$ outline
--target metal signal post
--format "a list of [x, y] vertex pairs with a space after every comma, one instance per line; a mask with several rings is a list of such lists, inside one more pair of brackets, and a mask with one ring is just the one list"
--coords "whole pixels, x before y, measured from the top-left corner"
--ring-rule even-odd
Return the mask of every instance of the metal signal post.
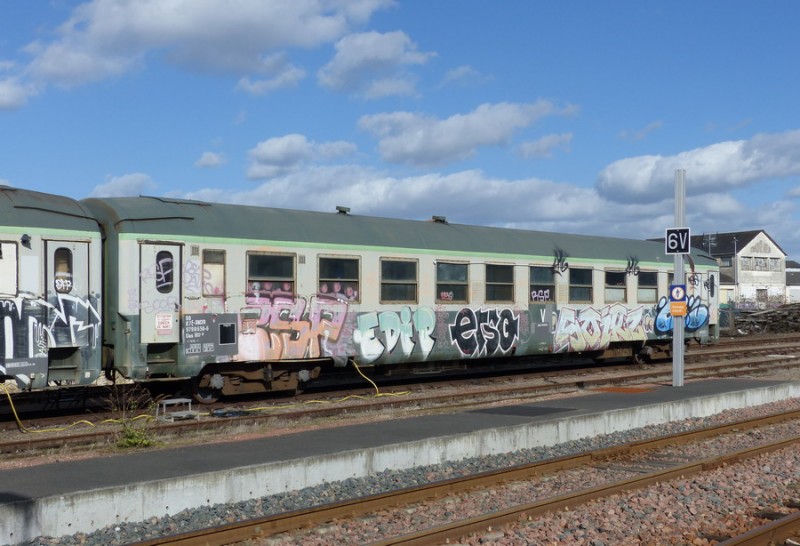
[[[684, 383], [684, 316], [673, 316], [673, 387], [681, 387]], [[690, 252], [690, 239], [689, 230], [685, 228], [685, 239], [680, 236], [684, 233], [682, 229], [671, 230], [676, 233], [677, 243], [674, 237], [672, 241], [673, 245], [671, 249], [669, 233], [666, 240], [667, 252], [674, 254], [674, 285], [685, 285], [684, 261], [683, 254]], [[675, 228], [684, 228], [685, 220], [685, 170], [675, 170]]]

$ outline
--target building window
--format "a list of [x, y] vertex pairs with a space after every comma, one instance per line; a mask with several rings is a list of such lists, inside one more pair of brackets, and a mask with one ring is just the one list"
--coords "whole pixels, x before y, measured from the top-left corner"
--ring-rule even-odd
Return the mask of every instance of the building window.
[[280, 255], [257, 253], [248, 253], [248, 269], [247, 273], [248, 291], [248, 296], [269, 297], [273, 295], [294, 296], [294, 255]]
[[529, 268], [530, 282], [530, 302], [551, 302], [555, 301], [555, 278], [553, 268], [551, 267], [532, 266]]
[[781, 260], [778, 258], [769, 258], [769, 267], [770, 271], [781, 271]]
[[638, 277], [637, 301], [640, 303], [656, 303], [657, 299], [657, 286], [658, 272], [646, 272], [644, 271], [639, 273]]
[[720, 266], [723, 267], [731, 267], [732, 263], [732, 259], [730, 256], [720, 257]]
[[486, 264], [486, 302], [506, 302], [513, 303], [514, 299], [514, 271], [512, 265], [506, 265]]
[[593, 269], [569, 268], [569, 302], [574, 303], [589, 303], [593, 301]]
[[333, 296], [339, 299], [344, 299], [355, 302], [360, 301], [360, 261], [356, 258], [319, 257], [319, 293], [324, 296]]
[[626, 273], [623, 271], [605, 271], [605, 302], [609, 303], [626, 302]]
[[17, 296], [18, 287], [17, 284], [18, 279], [17, 256], [17, 247], [16, 243], [10, 242], [0, 242], [0, 294]]
[[417, 300], [417, 261], [401, 260], [381, 259], [381, 302], [415, 303]]
[[202, 256], [203, 260], [203, 296], [208, 297], [225, 297], [225, 251], [221, 250], [203, 250]]
[[468, 264], [461, 263], [436, 262], [436, 297], [438, 302], [451, 302], [468, 303]]
[[768, 301], [768, 290], [766, 289], [756, 289], [756, 298], [757, 302], [762, 303], [764, 303]]
[[763, 257], [756, 257], [755, 260], [755, 270], [758, 271], [767, 271], [768, 269], [768, 262], [767, 258]]
[[751, 257], [741, 257], [741, 269], [744, 270], [752, 270], [753, 268], [753, 258]]

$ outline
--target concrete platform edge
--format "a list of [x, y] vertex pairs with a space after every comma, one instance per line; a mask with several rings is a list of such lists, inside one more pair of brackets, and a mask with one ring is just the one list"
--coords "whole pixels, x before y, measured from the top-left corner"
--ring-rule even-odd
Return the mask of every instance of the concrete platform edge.
[[92, 531], [112, 524], [143, 521], [152, 517], [161, 517], [201, 506], [242, 501], [351, 478], [361, 477], [388, 469], [402, 469], [550, 445], [693, 417], [704, 417], [727, 410], [760, 405], [787, 399], [800, 397], [800, 383], [791, 382], [649, 405], [559, 417], [543, 421], [417, 441], [335, 453], [328, 455], [236, 468], [181, 478], [160, 480], [117, 487], [83, 491], [39, 499], [26, 499], [0, 506], [0, 540], [4, 544], [19, 544], [41, 536], [59, 536]]

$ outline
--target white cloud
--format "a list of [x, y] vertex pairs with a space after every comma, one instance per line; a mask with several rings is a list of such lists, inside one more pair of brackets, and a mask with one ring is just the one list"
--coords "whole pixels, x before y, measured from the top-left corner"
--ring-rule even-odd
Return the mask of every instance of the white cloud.
[[[662, 237], [665, 228], [674, 226], [673, 205], [662, 202], [628, 203], [615, 202], [605, 198], [594, 189], [536, 178], [504, 179], [492, 177], [478, 170], [467, 170], [448, 174], [432, 173], [418, 176], [398, 177], [372, 168], [355, 165], [321, 165], [299, 164], [292, 169], [245, 191], [209, 188], [179, 195], [186, 198], [285, 208], [334, 212], [337, 205], [350, 206], [352, 214], [426, 220], [435, 215], [446, 216], [449, 222], [476, 225], [489, 225], [554, 232], [587, 234], [638, 239]], [[793, 201], [781, 200], [758, 207], [739, 201], [729, 194], [721, 193], [705, 199], [692, 199], [687, 204], [687, 220], [694, 234], [717, 232], [722, 225], [728, 231], [765, 228], [790, 255], [800, 229], [800, 223], [795, 219], [800, 205]], [[800, 257], [800, 247], [793, 253]]]
[[572, 114], [574, 107], [560, 109], [550, 101], [540, 100], [533, 103], [524, 104], [510, 103], [483, 104], [467, 114], [457, 114], [443, 120], [411, 112], [394, 112], [363, 116], [359, 121], [359, 127], [380, 138], [379, 148], [383, 159], [392, 162], [419, 165], [436, 165], [467, 158], [473, 155], [479, 146], [500, 146], [508, 143], [515, 131], [533, 124], [544, 116]]
[[247, 176], [252, 179], [274, 178], [294, 171], [307, 162], [313, 159], [332, 159], [354, 153], [357, 149], [354, 144], [343, 141], [339, 141], [320, 143], [311, 142], [304, 135], [296, 134], [292, 134], [279, 137], [271, 138], [257, 144], [249, 153], [252, 162], [248, 169]]
[[215, 152], [205, 151], [201, 156], [195, 163], [195, 166], [202, 168], [216, 167], [224, 163], [225, 159], [223, 155]]
[[362, 92], [366, 98], [376, 98], [392, 95], [410, 95], [415, 93], [413, 80], [400, 72], [404, 66], [424, 64], [434, 54], [417, 52], [417, 47], [406, 34], [400, 31], [386, 33], [370, 32], [349, 35], [336, 42], [336, 53], [332, 61], [317, 72], [321, 85], [340, 91], [349, 92]]
[[363, 93], [364, 98], [369, 99], [377, 99], [389, 96], [417, 96], [416, 87], [416, 78], [409, 76], [404, 77], [399, 77], [379, 79], [371, 82], [366, 87]]
[[236, 87], [254, 95], [262, 95], [277, 89], [296, 86], [306, 75], [306, 71], [289, 63], [285, 53], [275, 53], [265, 58], [264, 64], [265, 68], [264, 72], [270, 74], [272, 77], [253, 80], [248, 77], [241, 78]]
[[38, 88], [32, 85], [21, 84], [17, 78], [8, 78], [4, 80], [0, 80], [0, 110], [9, 110], [18, 108], [27, 103], [28, 99], [38, 94]]
[[106, 183], [96, 186], [90, 194], [89, 197], [117, 197], [142, 195], [158, 187], [149, 175], [142, 173], [131, 173], [124, 175], [110, 178]]
[[800, 174], [800, 130], [781, 133], [756, 135], [750, 140], [730, 141], [722, 142], [670, 156], [651, 155], [628, 158], [611, 163], [600, 172], [597, 186], [599, 193], [609, 199], [621, 202], [648, 202], [666, 199], [674, 195], [674, 172], [678, 169], [686, 169], [687, 196], [729, 190], [773, 178], [781, 178]]
[[252, 92], [261, 92], [297, 81], [302, 71], [285, 63], [279, 67], [275, 66], [272, 53], [288, 48], [311, 48], [335, 41], [350, 31], [352, 27], [364, 23], [375, 11], [391, 6], [392, 0], [359, 0], [355, 2], [320, 2], [316, 0], [232, 0], [228, 2], [213, 0], [92, 0], [76, 7], [60, 27], [54, 40], [33, 42], [25, 48], [33, 59], [20, 73], [33, 82], [73, 86], [120, 75], [143, 65], [149, 55], [162, 52], [168, 61], [197, 69], [221, 71], [240, 75], [255, 74], [262, 77], [242, 80], [241, 86]]
[[800, 197], [800, 185], [797, 186], [788, 191], [788, 195], [791, 197]]
[[643, 128], [636, 130], [627, 130], [627, 129], [620, 131], [620, 138], [626, 140], [639, 141], [643, 140], [652, 132], [662, 127], [664, 122], [658, 120], [648, 124]]
[[459, 84], [463, 85], [468, 83], [479, 82], [487, 79], [478, 71], [473, 67], [469, 65], [463, 65], [447, 71], [439, 86], [443, 87], [455, 84]]
[[241, 78], [237, 84], [237, 88], [242, 90], [252, 95], [259, 96], [278, 89], [296, 86], [300, 80], [305, 77], [305, 71], [294, 67], [288, 67], [287, 70], [279, 74], [272, 78], [264, 79], [252, 79], [248, 77]]
[[560, 149], [564, 151], [569, 151], [569, 146], [573, 137], [573, 133], [564, 133], [560, 134], [553, 134], [547, 135], [535, 141], [522, 143], [519, 147], [519, 151], [523, 158], [545, 158], [552, 157], [554, 149]]

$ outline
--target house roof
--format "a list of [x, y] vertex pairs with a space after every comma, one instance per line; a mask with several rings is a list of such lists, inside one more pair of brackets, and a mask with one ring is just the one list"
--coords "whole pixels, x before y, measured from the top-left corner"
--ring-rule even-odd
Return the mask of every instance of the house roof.
[[800, 269], [800, 263], [797, 262], [792, 260], [787, 260], [785, 266], [787, 270], [790, 269]]
[[770, 235], [765, 230], [752, 230], [750, 231], [745, 231], [722, 233], [708, 233], [701, 235], [692, 236], [691, 240], [692, 248], [700, 249], [704, 250], [713, 256], [720, 256], [733, 255], [743, 248], [755, 239], [758, 235], [762, 233], [785, 255], [787, 254]]

